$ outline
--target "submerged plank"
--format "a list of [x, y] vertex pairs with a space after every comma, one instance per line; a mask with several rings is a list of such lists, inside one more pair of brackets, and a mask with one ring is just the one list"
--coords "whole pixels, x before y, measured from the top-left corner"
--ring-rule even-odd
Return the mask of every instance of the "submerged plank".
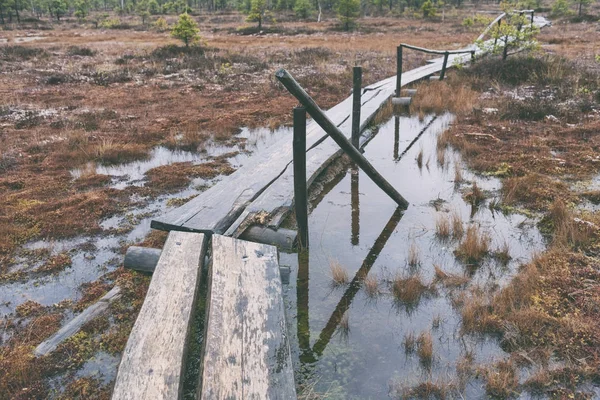
[[285, 320], [282, 292], [276, 247], [253, 243], [219, 235], [212, 235], [212, 262], [209, 268], [210, 283], [204, 351], [198, 397], [204, 399], [296, 399], [294, 378]]
[[120, 364], [112, 397], [113, 400], [130, 399], [178, 399], [181, 395], [184, 363], [191, 321], [195, 307], [206, 238], [204, 234], [181, 232], [170, 232], [155, 270], [144, 302], [129, 338]]
[[34, 351], [34, 355], [40, 357], [48, 354], [55, 350], [61, 343], [79, 331], [83, 325], [99, 316], [107, 310], [111, 303], [121, 297], [120, 287], [116, 286], [94, 304], [90, 306], [66, 324], [57, 332], [45, 341], [38, 345]]

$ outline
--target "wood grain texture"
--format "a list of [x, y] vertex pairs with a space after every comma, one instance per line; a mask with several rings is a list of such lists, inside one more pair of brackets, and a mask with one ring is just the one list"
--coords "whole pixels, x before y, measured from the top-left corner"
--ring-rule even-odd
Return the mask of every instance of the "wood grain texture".
[[186, 350], [191, 321], [196, 302], [201, 269], [200, 260], [204, 260], [205, 235], [196, 233], [178, 232], [170, 232], [155, 270], [144, 302], [129, 338], [120, 364], [112, 397], [113, 400], [136, 399], [178, 399], [181, 395]]
[[219, 235], [212, 235], [212, 262], [208, 272], [211, 277], [202, 367], [198, 398], [205, 399], [296, 399], [294, 378], [285, 320], [281, 283], [279, 273], [277, 250], [273, 246], [257, 244]]
[[37, 346], [33, 354], [38, 357], [46, 355], [55, 350], [62, 342], [78, 332], [83, 325], [97, 317], [106, 311], [110, 305], [110, 303], [120, 298], [121, 296], [121, 292], [119, 287], [115, 286], [105, 295], [94, 304], [90, 306], [66, 324], [57, 332], [49, 338]]

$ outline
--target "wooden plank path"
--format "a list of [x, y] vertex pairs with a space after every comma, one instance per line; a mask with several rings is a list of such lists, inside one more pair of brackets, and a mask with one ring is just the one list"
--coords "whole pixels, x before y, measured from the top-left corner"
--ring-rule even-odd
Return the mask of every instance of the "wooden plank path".
[[179, 399], [182, 393], [184, 371], [190, 327], [192, 316], [196, 306], [201, 268], [207, 239], [204, 234], [181, 232], [171, 232], [166, 242], [152, 278], [146, 297], [129, 338], [121, 360], [112, 397], [113, 400], [137, 399]]
[[212, 235], [213, 251], [209, 275], [211, 279], [204, 346], [200, 389], [197, 398], [206, 399], [296, 399], [295, 385], [285, 317], [281, 281], [279, 275], [278, 255], [275, 247], [240, 240], [220, 235]]
[[[183, 381], [188, 344], [206, 250], [211, 240], [211, 260], [208, 266], [208, 286], [206, 319], [197, 396], [202, 399], [296, 399], [296, 394], [276, 247], [235, 239], [257, 220], [264, 226], [278, 228], [291, 209], [293, 202], [292, 139], [285, 138], [271, 147], [271, 152], [251, 159], [227, 179], [212, 187], [181, 207], [177, 208], [152, 221], [153, 228], [171, 231], [162, 251], [154, 249], [151, 255], [142, 249], [132, 250], [129, 261], [144, 260], [145, 270], [154, 272], [147, 296], [130, 336], [120, 364], [112, 399], [178, 399], [182, 397]], [[307, 181], [309, 186], [340, 153], [339, 146], [313, 121], [307, 125]], [[363, 88], [360, 129], [364, 130], [380, 108], [396, 91], [396, 76]], [[347, 138], [351, 136], [352, 95], [328, 111], [327, 115]], [[437, 58], [423, 66], [402, 74], [402, 84], [406, 85], [428, 77], [442, 70], [444, 58]], [[448, 56], [449, 66], [470, 61], [471, 54], [453, 54]], [[331, 338], [328, 330], [314, 350], [316, 354]], [[396, 224], [403, 213], [398, 209], [391, 221]], [[362, 135], [360, 144], [364, 146], [369, 140], [368, 135]], [[479, 56], [487, 50], [471, 47]], [[334, 325], [342, 308], [329, 321]], [[107, 296], [111, 298], [118, 295], [117, 288]]]

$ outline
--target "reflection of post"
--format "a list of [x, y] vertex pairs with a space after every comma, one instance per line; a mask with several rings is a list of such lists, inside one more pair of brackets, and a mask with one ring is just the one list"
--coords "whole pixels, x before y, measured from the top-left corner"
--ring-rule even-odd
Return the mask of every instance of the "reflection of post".
[[360, 267], [335, 309], [325, 327], [321, 333], [318, 340], [313, 347], [314, 354], [321, 355], [324, 350], [331, 339], [344, 314], [349, 308], [356, 294], [360, 289], [364, 280], [377, 259], [379, 255], [401, 219], [403, 212], [402, 208], [397, 208], [379, 236]]
[[309, 252], [307, 250], [298, 252], [298, 266], [297, 289], [297, 333], [300, 351], [300, 359], [304, 362], [313, 362], [314, 359], [310, 345], [309, 310]]
[[360, 217], [359, 204], [359, 169], [354, 163], [351, 169], [351, 209], [352, 207], [351, 216], [351, 244], [355, 246], [359, 244], [360, 225], [359, 222]]
[[399, 157], [399, 117], [397, 116], [395, 117], [394, 128], [394, 148], [393, 157], [396, 161]]
[[302, 107], [296, 107], [293, 112], [294, 127], [293, 134], [293, 157], [294, 179], [294, 198], [297, 224], [298, 228], [298, 246], [301, 250], [308, 247], [308, 212], [307, 191], [306, 168], [306, 110]]

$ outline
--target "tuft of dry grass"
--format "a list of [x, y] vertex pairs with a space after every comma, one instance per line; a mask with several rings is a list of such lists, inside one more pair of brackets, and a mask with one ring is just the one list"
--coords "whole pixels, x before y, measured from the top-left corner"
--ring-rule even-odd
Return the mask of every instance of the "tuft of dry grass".
[[417, 354], [419, 358], [421, 365], [427, 368], [431, 366], [433, 359], [433, 343], [432, 336], [430, 331], [426, 331], [420, 333], [417, 339]]
[[461, 239], [464, 234], [464, 229], [462, 219], [460, 215], [457, 211], [455, 211], [451, 214], [452, 234], [453, 239]]
[[445, 239], [449, 237], [451, 233], [451, 225], [449, 217], [445, 214], [441, 215], [439, 215], [436, 219], [436, 235], [440, 238]]
[[453, 273], [444, 272], [438, 265], [434, 265], [435, 275], [435, 281], [440, 282], [445, 286], [449, 288], [458, 287], [465, 285], [470, 281], [470, 278], [464, 275], [452, 274]]
[[510, 248], [508, 242], [505, 240], [501, 246], [494, 253], [494, 257], [504, 265], [508, 264], [508, 263], [512, 258], [510, 254]]
[[465, 195], [465, 200], [474, 206], [478, 206], [480, 204], [484, 201], [486, 197], [484, 192], [479, 188], [476, 182], [473, 182], [472, 188]]
[[448, 111], [457, 114], [463, 114], [472, 110], [474, 105], [477, 100], [478, 94], [468, 86], [463, 84], [457, 79], [452, 79], [441, 81], [433, 81], [418, 85], [417, 92], [410, 105], [410, 109], [411, 113], [423, 112], [426, 113], [442, 113]]
[[413, 307], [418, 304], [422, 296], [428, 293], [431, 289], [426, 285], [425, 285], [419, 275], [413, 275], [407, 278], [404, 278], [398, 275], [394, 279], [392, 283], [392, 292], [395, 300], [409, 307]]
[[369, 298], [373, 298], [377, 296], [380, 292], [379, 285], [379, 283], [376, 277], [371, 276], [367, 275], [364, 280], [363, 284], [364, 289], [366, 293]]
[[481, 262], [485, 256], [489, 253], [490, 237], [487, 233], [481, 232], [477, 225], [471, 225], [467, 230], [465, 237], [458, 247], [455, 251], [455, 255], [464, 262], [471, 264], [477, 264]]
[[349, 280], [349, 276], [347, 270], [336, 260], [330, 260], [329, 264], [332, 281], [333, 286], [340, 286], [348, 284]]
[[414, 267], [418, 266], [420, 263], [420, 253], [419, 249], [416, 244], [412, 242], [409, 248], [408, 257], [407, 261], [409, 266]]
[[516, 393], [516, 391], [519, 381], [517, 372], [512, 360], [501, 360], [492, 367], [483, 369], [482, 373], [486, 381], [486, 393], [493, 398], [509, 398]]

